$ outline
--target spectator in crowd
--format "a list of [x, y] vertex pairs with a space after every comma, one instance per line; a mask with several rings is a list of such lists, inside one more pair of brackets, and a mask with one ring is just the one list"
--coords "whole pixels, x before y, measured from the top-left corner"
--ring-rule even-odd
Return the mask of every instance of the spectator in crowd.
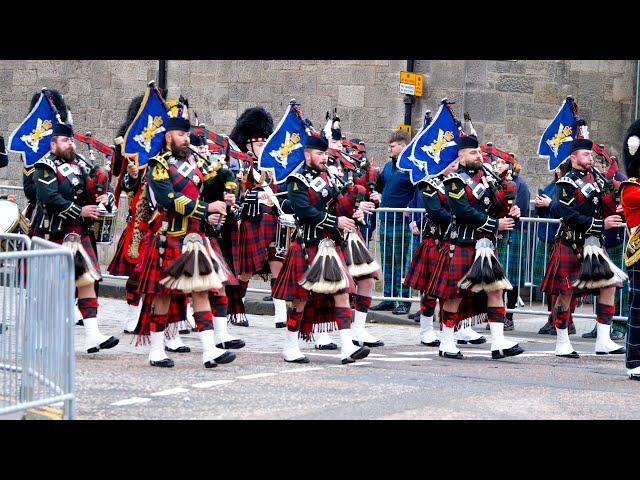
[[[391, 297], [409, 297], [409, 288], [401, 286], [412, 258], [411, 251], [411, 242], [412, 234], [408, 224], [411, 220], [410, 215], [397, 212], [380, 212], [380, 248], [383, 265], [384, 277], [384, 296]], [[414, 195], [415, 187], [412, 183], [408, 172], [399, 170], [397, 163], [398, 156], [410, 140], [408, 135], [402, 131], [395, 131], [389, 141], [389, 149], [390, 159], [384, 166], [377, 180], [376, 189], [382, 196], [380, 208], [406, 208]], [[400, 302], [384, 301], [370, 309], [375, 311], [390, 310], [397, 315], [408, 314], [410, 309], [410, 302]]]

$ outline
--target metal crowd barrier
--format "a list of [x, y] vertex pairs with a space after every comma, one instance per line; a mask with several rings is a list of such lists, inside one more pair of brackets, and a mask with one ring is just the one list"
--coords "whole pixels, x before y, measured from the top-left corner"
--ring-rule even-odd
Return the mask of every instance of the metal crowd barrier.
[[[360, 227], [371, 252], [383, 269], [375, 286], [372, 298], [377, 301], [385, 300], [416, 303], [420, 301], [420, 293], [409, 288], [403, 288], [402, 284], [414, 253], [421, 240], [425, 210], [421, 208], [377, 208], [375, 215], [368, 216], [367, 224], [375, 228]], [[506, 311], [521, 314], [547, 316], [546, 296], [540, 292], [540, 268], [536, 269], [536, 263], [543, 262], [542, 275], [553, 246], [553, 238], [547, 236], [548, 231], [543, 229], [545, 241], [538, 241], [538, 232], [544, 225], [558, 224], [559, 220], [534, 217], [535, 209], [531, 201], [528, 216], [520, 218], [519, 228], [520, 240], [517, 246], [517, 275], [511, 275], [509, 279], [514, 286], [519, 289], [519, 307]], [[113, 257], [119, 236], [124, 228], [127, 209], [127, 197], [123, 194], [120, 199], [120, 207], [117, 213], [116, 236], [112, 246], [98, 245], [100, 263], [105, 267]], [[628, 284], [616, 293], [616, 320], [626, 320], [628, 313]], [[626, 271], [622, 257], [622, 252], [627, 239], [625, 228], [621, 228], [620, 240], [614, 252], [608, 250], [615, 264]], [[250, 283], [249, 291], [270, 295], [270, 283], [254, 277]], [[415, 219], [419, 235], [412, 234], [409, 225], [412, 215]], [[119, 277], [103, 274], [104, 278], [113, 280], [123, 284], [127, 277]], [[595, 318], [595, 313], [587, 314], [576, 312], [574, 318]], [[22, 187], [12, 187], [0, 185], [0, 193], [4, 190], [22, 190]], [[512, 246], [506, 245], [508, 262], [514, 258], [511, 254]]]
[[75, 277], [73, 256], [70, 251], [54, 243], [36, 238], [30, 240], [26, 235], [0, 234], [0, 335], [0, 418], [6, 418], [38, 408], [47, 407], [51, 419], [51, 406], [60, 404], [64, 407], [60, 414], [63, 419], [74, 418], [75, 402], [74, 383], [75, 363], [74, 340], [74, 299]]

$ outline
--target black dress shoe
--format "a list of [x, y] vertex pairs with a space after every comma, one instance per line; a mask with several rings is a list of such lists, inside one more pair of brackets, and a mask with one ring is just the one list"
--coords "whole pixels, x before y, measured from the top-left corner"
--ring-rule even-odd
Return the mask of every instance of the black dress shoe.
[[307, 357], [303, 356], [294, 360], [287, 360], [285, 359], [284, 361], [289, 363], [304, 364], [310, 363], [310, 361]]
[[272, 296], [268, 295], [270, 296], [264, 296], [262, 300], [266, 302], [269, 302], [273, 300]]
[[204, 363], [204, 367], [207, 368], [213, 368], [217, 367], [217, 363], [214, 361], [208, 361]]
[[421, 340], [421, 344], [426, 346], [433, 347], [438, 347], [440, 344], [440, 340], [435, 340], [435, 341], [427, 343], [422, 341]]
[[241, 320], [235, 323], [232, 324], [234, 325], [244, 327], [249, 327], [249, 321], [246, 319], [242, 320]]
[[512, 319], [505, 319], [503, 330], [504, 331], [513, 331], [514, 329], [514, 324]]
[[418, 312], [412, 313], [408, 315], [409, 320], [410, 319], [413, 319], [414, 321], [419, 322], [420, 320], [420, 316], [421, 314], [419, 310]]
[[232, 352], [228, 351], [218, 357], [214, 359], [215, 363], [220, 364], [226, 364], [231, 362], [235, 360], [236, 358], [236, 354]]
[[[574, 334], [576, 334], [575, 324], [573, 323], [571, 323], [568, 328], [568, 333], [569, 335]], [[556, 333], [557, 335], [557, 332]]]
[[486, 338], [483, 336], [479, 338], [472, 340], [457, 340], [457, 344], [467, 344], [467, 343], [476, 345], [483, 344], [487, 342]]
[[575, 351], [574, 351], [569, 354], [556, 354], [557, 357], [566, 358], [571, 358], [575, 359], [580, 358], [578, 353]]
[[166, 346], [165, 347], [165, 351], [175, 353], [187, 353], [191, 352], [191, 351], [190, 347], [186, 346], [181, 346], [175, 349], [172, 349]]
[[99, 345], [100, 350], [101, 349], [109, 349], [114, 347], [119, 343], [119, 339], [113, 336], [111, 336], [111, 337]]
[[393, 309], [392, 313], [395, 315], [401, 315], [408, 314], [410, 309], [410, 307], [404, 304], [400, 304], [400, 305]]
[[150, 361], [150, 365], [152, 366], [169, 368], [174, 366], [174, 362], [171, 358], [167, 358], [159, 361]]
[[181, 329], [183, 330], [179, 330], [179, 334], [182, 335], [190, 334], [191, 332], [191, 330], [189, 329]]
[[376, 342], [361, 342], [354, 340], [352, 340], [353, 344], [357, 346], [372, 347], [379, 347], [384, 346], [384, 342], [380, 340]]
[[315, 345], [315, 349], [320, 350], [335, 350], [339, 347], [334, 343], [332, 342], [327, 344], [321, 345]]
[[369, 355], [370, 351], [369, 348], [365, 347], [361, 347], [350, 355], [349, 356], [348, 358], [342, 359], [342, 364], [351, 363], [348, 359], [355, 360], [359, 360], [365, 358]]
[[276, 323], [275, 324], [275, 328], [284, 328], [286, 327], [286, 323], [284, 322], [278, 322]]
[[381, 303], [375, 306], [369, 308], [369, 310], [374, 311], [388, 311], [393, 310], [396, 306], [395, 302], [387, 301], [382, 301]]
[[514, 356], [518, 355], [524, 352], [524, 349], [517, 344], [512, 347], [508, 349], [500, 350], [492, 350], [492, 359], [499, 359], [507, 357]]
[[595, 351], [596, 355], [618, 354], [625, 354], [626, 352], [626, 351], [625, 347], [621, 347], [613, 351], [607, 352], [601, 352]]
[[553, 322], [548, 320], [545, 324], [544, 326], [539, 329], [538, 334], [551, 334], [551, 331], [555, 331], [555, 326], [554, 328]]
[[633, 380], [640, 381], [640, 375], [636, 374], [630, 374], [629, 377], [630, 380]]
[[239, 349], [244, 347], [245, 346], [245, 342], [243, 340], [239, 339], [235, 339], [233, 340], [216, 344], [216, 347], [222, 349]]
[[131, 331], [124, 329], [123, 328], [123, 332], [126, 334], [130, 334], [135, 335], [136, 333], [135, 331]]
[[597, 338], [597, 324], [593, 329], [592, 331], [582, 334], [582, 338]]
[[455, 359], [460, 360], [464, 358], [462, 352], [452, 353], [447, 352], [439, 351], [439, 356], [442, 357], [449, 359]]
[[77, 320], [75, 324], [77, 326], [84, 326], [83, 320], [81, 319], [79, 320]]

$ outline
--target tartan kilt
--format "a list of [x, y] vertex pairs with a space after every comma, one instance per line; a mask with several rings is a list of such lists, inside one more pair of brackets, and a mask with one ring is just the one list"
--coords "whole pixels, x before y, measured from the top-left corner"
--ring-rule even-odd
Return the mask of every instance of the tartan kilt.
[[[545, 243], [537, 239], [532, 276], [534, 286], [540, 286], [544, 277], [546, 269], [546, 265], [548, 264], [554, 244]], [[545, 245], [546, 247], [546, 253], [545, 250]]]
[[309, 342], [314, 340], [314, 333], [325, 332], [331, 332], [337, 330], [337, 325], [335, 317], [335, 302], [332, 295], [327, 295], [311, 292], [309, 300], [305, 305], [302, 319], [299, 331], [299, 337]]
[[[629, 288], [623, 287], [618, 287], [615, 295], [615, 299], [614, 303], [616, 307], [616, 315], [625, 316], [629, 316]], [[622, 242], [621, 244], [606, 248], [607, 253], [612, 262], [623, 271], [629, 275], [628, 269], [623, 260], [623, 254], [625, 246]]]
[[460, 280], [469, 270], [475, 258], [475, 245], [464, 245], [456, 244], [453, 257], [449, 257], [449, 249], [441, 249], [437, 265], [430, 281], [426, 289], [426, 294], [444, 300], [463, 297], [463, 293], [459, 288], [457, 284]]
[[[548, 295], [586, 295], [590, 293], [597, 294], [598, 290], [593, 291], [584, 289], [580, 290], [572, 286], [572, 283], [580, 278], [581, 268], [581, 261], [571, 247], [559, 241], [555, 243], [546, 267], [546, 271], [541, 286], [541, 290]], [[583, 252], [583, 245], [577, 248], [581, 256]]]
[[[248, 220], [242, 220], [240, 224], [239, 239], [239, 274], [248, 274], [252, 275], [261, 274], [267, 274], [270, 272], [268, 264], [268, 260], [280, 260], [275, 258], [275, 249], [277, 222], [277, 217], [268, 213], [263, 213], [261, 222], [255, 223]], [[273, 242], [274, 246], [270, 247]]]
[[[101, 268], [100, 263], [99, 263], [96, 251], [95, 240], [92, 235], [83, 232], [79, 233], [81, 240], [81, 244], [88, 256], [90, 260], [93, 267], [100, 276], [101, 278], [97, 281], [102, 281]], [[50, 237], [50, 241], [61, 245], [63, 242], [63, 237], [57, 236], [53, 237]]]
[[132, 271], [134, 271], [136, 264], [126, 260], [125, 253], [126, 248], [125, 244], [126, 232], [126, 228], [120, 236], [115, 253], [110, 263], [107, 268], [107, 272], [115, 276], [130, 276]]
[[[283, 263], [283, 267], [274, 284], [272, 291], [272, 298], [281, 299], [287, 301], [299, 300], [307, 302], [313, 292], [306, 290], [299, 284], [302, 280], [306, 271], [313, 261], [318, 250], [318, 245], [307, 245], [303, 251], [301, 242], [295, 241], [291, 244]], [[348, 288], [339, 290], [332, 295], [355, 292], [355, 284], [352, 277], [347, 274], [349, 280], [349, 284]], [[342, 248], [337, 247], [336, 250], [340, 258], [343, 268], [348, 272]], [[308, 256], [308, 261], [305, 257], [305, 249]]]
[[[155, 235], [149, 243], [146, 253], [145, 258], [141, 260], [142, 268], [140, 274], [140, 280], [139, 293], [153, 295], [157, 294], [164, 295], [184, 294], [178, 290], [168, 289], [159, 282], [166, 276], [166, 271], [179, 259], [182, 254], [182, 247], [185, 236], [178, 236], [167, 237], [165, 251], [162, 257], [162, 267], [160, 267], [160, 256], [159, 249], [161, 240], [159, 235]], [[237, 281], [224, 262], [220, 249], [216, 242], [211, 243], [207, 237], [200, 233], [203, 237], [205, 241], [205, 247], [208, 243], [214, 251], [218, 254], [227, 272], [227, 277], [228, 281]]]
[[[522, 243], [522, 236], [519, 228], [511, 231], [511, 244], [507, 244], [507, 236], [508, 232], [502, 232], [502, 237], [496, 241], [496, 255], [505, 272], [505, 276], [507, 277], [514, 287], [524, 287], [525, 271], [526, 265], [522, 260], [526, 254], [526, 246], [522, 246], [522, 256], [520, 250]], [[520, 280], [518, 283], [519, 273], [520, 275]]]
[[445, 249], [448, 254], [449, 242], [444, 242], [442, 247], [437, 246], [434, 238], [430, 237], [425, 237], [417, 248], [414, 254], [403, 284], [419, 291], [424, 291], [427, 287], [430, 274], [434, 272], [439, 260], [441, 248]]

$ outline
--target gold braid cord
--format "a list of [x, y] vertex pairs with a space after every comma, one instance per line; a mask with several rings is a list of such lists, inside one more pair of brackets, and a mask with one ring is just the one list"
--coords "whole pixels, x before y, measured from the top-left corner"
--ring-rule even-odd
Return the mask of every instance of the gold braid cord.
[[148, 199], [148, 186], [145, 181], [142, 186], [142, 190], [135, 206], [133, 229], [127, 252], [130, 259], [138, 259], [139, 255], [139, 248], [147, 230], [142, 231], [140, 227], [142, 222], [146, 222], [148, 224], [152, 216], [152, 210], [150, 207]]

